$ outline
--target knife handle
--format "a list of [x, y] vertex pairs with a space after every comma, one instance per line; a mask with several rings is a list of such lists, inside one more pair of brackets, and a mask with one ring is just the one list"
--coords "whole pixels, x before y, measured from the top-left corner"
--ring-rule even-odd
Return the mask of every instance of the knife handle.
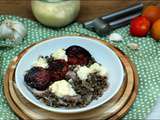
[[109, 25], [111, 28], [111, 29], [115, 30], [114, 29], [122, 27], [129, 24], [131, 20], [132, 19], [137, 17], [141, 15], [140, 11], [139, 13], [134, 14], [120, 19], [114, 21], [109, 23]]
[[101, 18], [96, 18], [94, 21], [94, 29], [93, 30], [100, 35], [104, 35], [108, 34], [113, 30], [117, 28], [119, 28], [129, 24], [131, 20], [132, 19], [137, 17], [142, 14], [140, 13], [140, 11], [139, 13], [136, 13], [132, 15], [128, 16], [125, 17], [114, 21], [108, 23], [104, 22]]
[[101, 17], [102, 20], [107, 23], [108, 22], [114, 21], [120, 18], [122, 18], [135, 13], [140, 12], [143, 8], [143, 3], [139, 3], [128, 7], [124, 9], [122, 9], [120, 10], [109, 14]]
[[103, 35], [111, 33], [109, 32], [115, 29], [126, 25], [129, 24], [130, 20], [142, 14], [141, 13], [141, 12], [143, 8], [143, 4], [142, 3], [138, 3], [140, 4], [133, 5], [119, 11], [115, 12], [112, 13], [105, 16], [96, 18], [90, 21], [84, 23], [83, 26], [92, 31], [94, 31], [100, 35]]

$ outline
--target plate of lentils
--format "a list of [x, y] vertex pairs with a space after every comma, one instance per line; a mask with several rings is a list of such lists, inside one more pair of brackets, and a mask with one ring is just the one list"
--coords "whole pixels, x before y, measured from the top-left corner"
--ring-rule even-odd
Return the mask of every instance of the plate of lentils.
[[[47, 55], [43, 54], [35, 55], [38, 56], [33, 58], [35, 59], [31, 62], [29, 67], [24, 67], [25, 69], [22, 68], [21, 71], [23, 71], [23, 84], [28, 93], [25, 95], [22, 93], [27, 99], [36, 105], [47, 110], [52, 111], [66, 113], [66, 109], [72, 113], [75, 112], [87, 111], [86, 110], [92, 109], [92, 104], [96, 104], [96, 100], [97, 101], [105, 96], [105, 93], [110, 89], [110, 85], [112, 85], [109, 80], [110, 78], [110, 74], [108, 68], [97, 60], [94, 57], [90, 51], [86, 49], [83, 45], [77, 44], [73, 44], [62, 47], [55, 48], [52, 52]], [[31, 96], [29, 95], [33, 95], [31, 99], [25, 96]], [[37, 99], [33, 102], [32, 98]], [[98, 104], [102, 104], [106, 99], [104, 101]], [[20, 64], [22, 63], [18, 63], [18, 65]], [[16, 72], [18, 71], [16, 68]], [[20, 86], [23, 90], [22, 86]]]

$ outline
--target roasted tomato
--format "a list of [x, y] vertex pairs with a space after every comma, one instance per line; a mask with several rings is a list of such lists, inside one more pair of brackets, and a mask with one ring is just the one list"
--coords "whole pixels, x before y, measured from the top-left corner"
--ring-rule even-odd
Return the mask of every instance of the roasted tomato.
[[49, 68], [48, 68], [50, 72], [50, 76], [53, 82], [54, 81], [63, 79], [68, 71], [68, 65], [66, 61], [64, 60], [52, 60], [54, 61], [50, 61], [49, 64]]
[[25, 75], [24, 79], [27, 85], [31, 87], [32, 88], [34, 88], [38, 90], [44, 90], [49, 86], [50, 80], [50, 76], [48, 71], [43, 68], [38, 67], [34, 67], [28, 71], [27, 72]]
[[91, 59], [91, 56], [89, 52], [85, 49], [79, 46], [72, 46], [66, 49], [66, 53], [68, 57], [68, 64], [72, 64], [71, 65], [73, 64], [84, 65], [88, 64], [90, 59]]

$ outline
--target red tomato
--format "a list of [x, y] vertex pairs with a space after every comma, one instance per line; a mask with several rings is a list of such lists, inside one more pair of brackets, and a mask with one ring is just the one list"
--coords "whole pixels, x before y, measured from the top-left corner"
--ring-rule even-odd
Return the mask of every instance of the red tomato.
[[136, 18], [132, 20], [131, 19], [130, 32], [131, 35], [141, 37], [146, 36], [150, 29], [151, 24], [150, 23], [150, 22], [147, 18], [143, 16], [140, 16]]

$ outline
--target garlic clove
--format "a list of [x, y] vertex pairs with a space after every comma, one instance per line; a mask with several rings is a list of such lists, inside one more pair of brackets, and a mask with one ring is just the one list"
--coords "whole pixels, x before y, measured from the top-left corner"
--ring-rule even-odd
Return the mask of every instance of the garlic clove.
[[12, 32], [14, 31], [7, 26], [8, 25], [2, 24], [0, 26], [0, 38], [11, 38], [12, 35], [13, 37]]
[[27, 32], [26, 33], [26, 29], [22, 23], [15, 21], [12, 26], [12, 30], [13, 29], [16, 31], [23, 37], [25, 36]]
[[2, 24], [4, 24], [8, 27], [11, 28], [12, 26], [12, 20], [7, 19], [3, 21]]
[[109, 35], [109, 40], [113, 41], [118, 42], [123, 40], [123, 38], [120, 34], [116, 33], [113, 33]]
[[14, 31], [13, 34], [14, 32], [12, 39], [11, 40], [19, 42], [18, 41], [20, 42], [23, 38], [23, 36], [21, 36], [18, 32]]
[[138, 50], [139, 49], [139, 45], [135, 43], [128, 43], [127, 46], [128, 47], [133, 50]]

